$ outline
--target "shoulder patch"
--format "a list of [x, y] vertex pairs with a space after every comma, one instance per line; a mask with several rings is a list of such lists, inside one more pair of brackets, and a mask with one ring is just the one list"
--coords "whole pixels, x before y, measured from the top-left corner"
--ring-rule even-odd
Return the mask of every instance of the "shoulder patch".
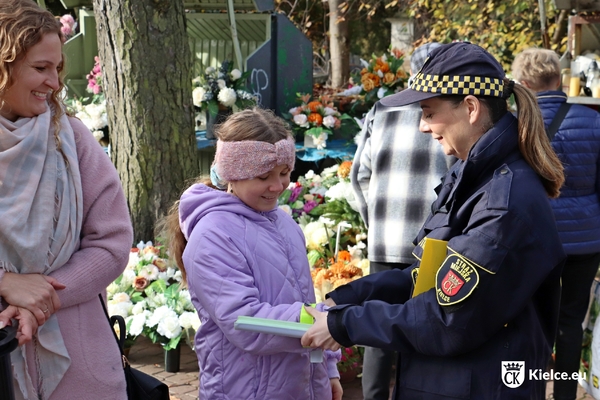
[[438, 271], [436, 277], [436, 295], [438, 303], [443, 306], [456, 304], [467, 298], [477, 286], [479, 282], [479, 275], [474, 264], [459, 254], [455, 253], [448, 256]]

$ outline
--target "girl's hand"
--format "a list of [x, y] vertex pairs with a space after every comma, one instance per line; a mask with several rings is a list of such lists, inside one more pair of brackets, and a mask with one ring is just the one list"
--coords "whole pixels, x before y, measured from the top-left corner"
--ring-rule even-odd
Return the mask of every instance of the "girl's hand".
[[332, 378], [330, 380], [332, 392], [332, 400], [341, 400], [342, 398], [343, 393], [343, 389], [341, 384], [339, 378]]
[[22, 345], [30, 341], [31, 341], [39, 326], [35, 317], [29, 310], [11, 305], [9, 305], [4, 311], [0, 312], [0, 329], [8, 325], [12, 325], [11, 319], [14, 319], [18, 321], [18, 328], [16, 337], [19, 345]]
[[308, 314], [314, 317], [315, 321], [312, 327], [309, 328], [301, 338], [301, 344], [306, 347], [315, 348], [320, 348], [326, 350], [331, 350], [335, 351], [341, 348], [341, 345], [333, 339], [329, 332], [327, 324], [327, 318], [328, 312], [320, 312], [311, 307], [304, 306]]
[[8, 304], [29, 310], [33, 314], [37, 321], [37, 325], [41, 325], [46, 322], [48, 318], [60, 308], [60, 301], [55, 290], [61, 290], [67, 287], [55, 279], [41, 274], [21, 274], [6, 272], [0, 283], [0, 295]]
[[322, 303], [325, 305], [329, 307], [333, 307], [337, 305], [336, 304], [335, 302], [332, 298], [328, 298]]

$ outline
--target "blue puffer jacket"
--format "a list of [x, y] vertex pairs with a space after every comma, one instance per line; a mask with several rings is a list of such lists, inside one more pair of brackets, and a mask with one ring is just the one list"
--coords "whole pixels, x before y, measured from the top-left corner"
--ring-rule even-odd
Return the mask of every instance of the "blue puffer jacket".
[[[565, 170], [565, 183], [561, 189], [560, 197], [551, 201], [555, 216], [560, 237], [566, 254], [586, 254], [600, 252], [600, 114], [586, 106], [572, 105], [569, 111], [552, 141], [552, 146], [563, 163]], [[545, 91], [537, 94], [546, 127], [550, 125], [560, 105], [566, 101], [566, 94], [560, 91]]]

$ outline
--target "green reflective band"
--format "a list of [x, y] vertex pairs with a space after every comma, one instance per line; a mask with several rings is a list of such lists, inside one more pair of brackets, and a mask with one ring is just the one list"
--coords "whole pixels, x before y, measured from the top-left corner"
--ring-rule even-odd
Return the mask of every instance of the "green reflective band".
[[[306, 310], [304, 305], [301, 307], [300, 318], [299, 322], [302, 323], [308, 324], [312, 324], [314, 323], [314, 319]], [[316, 303], [314, 303], [309, 306], [314, 307], [315, 307]]]

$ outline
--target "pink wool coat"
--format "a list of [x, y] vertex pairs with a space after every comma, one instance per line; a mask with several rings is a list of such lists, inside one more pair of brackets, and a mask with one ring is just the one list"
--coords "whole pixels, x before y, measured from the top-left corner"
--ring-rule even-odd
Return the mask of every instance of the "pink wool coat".
[[[105, 288], [122, 273], [126, 265], [133, 240], [133, 233], [127, 205], [119, 177], [109, 158], [83, 123], [77, 119], [70, 118], [75, 138], [82, 182], [83, 202], [83, 220], [80, 248], [65, 265], [50, 275], [66, 285], [66, 289], [58, 291], [61, 307], [56, 313], [66, 348], [71, 358], [71, 365], [56, 389], [48, 400], [82, 399], [91, 400], [126, 400], [126, 384], [119, 350], [98, 297], [99, 292], [105, 297]], [[33, 382], [37, 382], [37, 372], [32, 368], [35, 364], [32, 354], [28, 354], [28, 363]], [[15, 386], [16, 397], [21, 395]]]

